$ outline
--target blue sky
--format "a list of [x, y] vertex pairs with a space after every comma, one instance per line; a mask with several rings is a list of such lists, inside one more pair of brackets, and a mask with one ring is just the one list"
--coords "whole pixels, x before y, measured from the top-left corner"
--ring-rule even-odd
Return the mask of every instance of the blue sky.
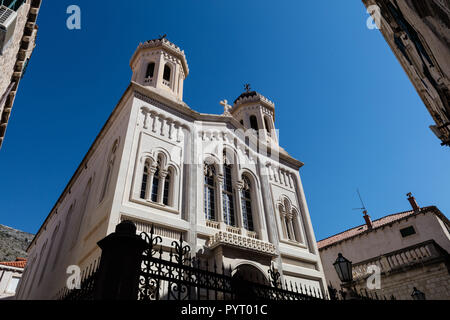
[[[449, 183], [450, 179], [450, 149], [441, 147], [439, 141], [428, 128], [432, 120], [409, 80], [379, 32], [366, 27], [367, 14], [361, 1], [216, 1], [200, 0], [178, 1], [110, 1], [106, 7], [102, 1], [73, 0], [43, 1], [38, 21], [39, 29], [37, 45], [16, 99], [4, 144], [0, 152], [0, 223], [34, 233], [38, 230], [127, 86], [131, 76], [129, 59], [139, 43], [167, 33], [168, 39], [185, 49], [191, 73], [185, 82], [184, 99], [194, 110], [207, 113], [222, 113], [221, 99], [232, 101], [242, 92], [244, 82], [276, 103], [276, 125], [280, 132], [281, 145], [293, 156], [306, 164], [300, 171], [316, 236], [321, 239], [363, 222], [362, 214], [353, 208], [361, 207], [355, 188], [359, 188], [372, 219], [410, 209], [405, 194], [412, 191], [421, 206], [436, 205], [448, 216], [450, 209]], [[79, 5], [82, 13], [82, 30], [67, 30], [66, 25], [66, 8], [73, 4]]]

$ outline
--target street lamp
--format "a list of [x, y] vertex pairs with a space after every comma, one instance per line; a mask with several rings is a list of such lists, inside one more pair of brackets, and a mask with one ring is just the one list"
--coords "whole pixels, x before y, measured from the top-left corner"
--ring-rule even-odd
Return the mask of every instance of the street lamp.
[[426, 300], [425, 295], [424, 293], [419, 290], [415, 287], [414, 286], [413, 291], [411, 295], [414, 301], [415, 300]]
[[336, 271], [341, 282], [345, 283], [350, 282], [353, 280], [352, 273], [352, 262], [347, 259], [340, 253], [339, 253], [337, 258], [333, 265]]

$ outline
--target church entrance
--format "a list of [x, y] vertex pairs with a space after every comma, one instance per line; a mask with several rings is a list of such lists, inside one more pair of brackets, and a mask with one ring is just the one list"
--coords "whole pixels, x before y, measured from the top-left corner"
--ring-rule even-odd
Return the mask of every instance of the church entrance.
[[254, 300], [257, 298], [257, 294], [253, 285], [250, 285], [250, 283], [254, 284], [257, 283], [263, 285], [267, 285], [268, 283], [263, 273], [257, 268], [248, 264], [244, 264], [237, 267], [232, 277], [232, 284], [234, 293], [237, 300]]

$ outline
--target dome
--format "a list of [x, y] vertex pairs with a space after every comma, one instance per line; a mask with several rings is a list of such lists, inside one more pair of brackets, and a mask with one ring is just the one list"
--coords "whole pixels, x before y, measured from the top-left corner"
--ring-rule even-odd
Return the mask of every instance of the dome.
[[256, 91], [251, 91], [249, 85], [245, 85], [246, 91], [241, 94], [238, 98], [236, 98], [234, 102], [233, 109], [237, 109], [240, 105], [248, 103], [259, 102], [270, 108], [274, 111], [274, 103]]

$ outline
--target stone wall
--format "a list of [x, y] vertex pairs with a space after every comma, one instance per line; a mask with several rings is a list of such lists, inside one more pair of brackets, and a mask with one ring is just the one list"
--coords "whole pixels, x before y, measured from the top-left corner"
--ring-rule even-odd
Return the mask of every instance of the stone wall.
[[448, 62], [450, 58], [449, 40], [450, 36], [449, 2], [441, 0], [414, 1], [410, 0], [399, 1], [386, 0], [362, 0], [366, 7], [379, 6], [381, 13], [380, 30], [395, 55], [407, 74], [434, 120], [437, 123], [430, 128], [442, 140], [442, 145], [450, 145], [450, 128], [448, 124], [450, 117], [450, 66]]
[[[369, 295], [373, 295], [375, 291], [379, 297], [385, 296], [389, 299], [393, 294], [397, 300], [412, 300], [411, 295], [414, 287], [426, 294], [426, 300], [450, 300], [450, 277], [449, 266], [442, 262], [432, 264], [418, 267], [402, 272], [393, 273], [381, 276], [381, 289], [370, 291], [368, 289]], [[367, 289], [365, 281], [360, 281], [356, 286], [357, 291], [361, 293], [361, 290]]]
[[[17, 12], [17, 20], [15, 30], [12, 39], [8, 45], [4, 50], [3, 54], [0, 55], [0, 99], [6, 91], [11, 82], [11, 79], [14, 71], [14, 67], [16, 63], [18, 53], [23, 35], [24, 28], [27, 21], [27, 16], [30, 6], [26, 3], [21, 6]], [[0, 106], [0, 115], [2, 112], [4, 106]]]
[[37, 27], [35, 23], [37, 18], [41, 1], [39, 0], [28, 0], [17, 9], [17, 20], [13, 36], [8, 45], [0, 56], [0, 148], [1, 148], [14, 101], [23, 73], [35, 47], [35, 43], [37, 32]]

